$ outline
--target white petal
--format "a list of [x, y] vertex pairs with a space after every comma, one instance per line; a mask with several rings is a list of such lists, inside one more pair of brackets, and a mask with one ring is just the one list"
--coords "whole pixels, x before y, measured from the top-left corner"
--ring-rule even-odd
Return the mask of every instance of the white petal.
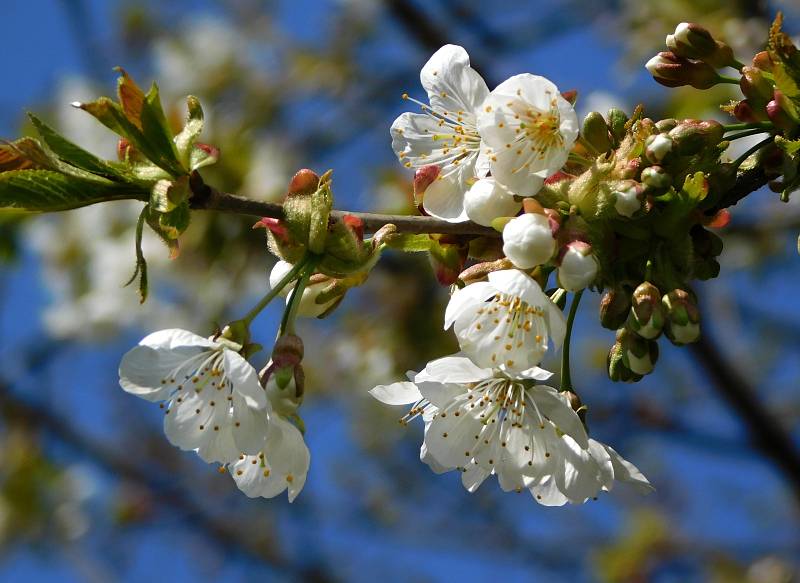
[[446, 308], [444, 320], [444, 329], [448, 329], [458, 317], [477, 305], [479, 306], [499, 292], [495, 286], [488, 282], [476, 282], [459, 289], [454, 292], [449, 301]]
[[139, 344], [153, 348], [159, 348], [172, 349], [183, 346], [213, 347], [216, 344], [205, 338], [188, 331], [180, 329], [165, 329], [150, 334], [141, 340]]
[[602, 444], [604, 448], [608, 451], [613, 468], [615, 480], [631, 483], [636, 486], [645, 493], [654, 491], [653, 487], [647, 479], [638, 468], [618, 454], [614, 449], [607, 445]]
[[238, 453], [243, 453], [249, 455], [256, 455], [264, 446], [268, 431], [268, 414], [267, 409], [258, 409], [250, 406], [245, 398], [235, 393], [232, 396], [232, 432]]
[[536, 307], [544, 307], [548, 305], [553, 305], [547, 296], [542, 290], [538, 283], [531, 277], [522, 271], [515, 269], [490, 272], [488, 276], [489, 281], [499, 292], [513, 296], [519, 297], [531, 306]]
[[563, 464], [561, 471], [557, 471], [554, 475], [559, 490], [573, 503], [583, 503], [589, 498], [594, 497], [602, 486], [600, 469], [595, 459], [588, 450], [580, 447], [573, 439], [565, 435], [561, 440], [562, 447], [558, 451], [553, 453]]
[[[275, 264], [270, 272], [269, 279], [269, 284], [271, 289], [275, 289], [278, 284], [293, 268], [293, 265], [283, 260], [279, 260]], [[281, 289], [278, 295], [285, 297], [289, 292], [295, 286], [295, 282], [292, 282]]]
[[490, 474], [491, 476], [491, 471], [484, 468], [473, 463], [469, 463], [465, 468], [461, 476], [463, 486], [468, 492], [472, 493], [476, 491], [477, 489]]
[[566, 319], [562, 311], [548, 298], [545, 313], [545, 317], [547, 321], [547, 325], [554, 348], [559, 349], [563, 343], [566, 333]]
[[423, 208], [432, 216], [450, 222], [464, 222], [468, 219], [464, 205], [464, 196], [467, 189], [466, 181], [462, 180], [465, 174], [469, 174], [472, 172], [458, 169], [455, 174], [447, 177], [439, 176], [426, 190], [423, 197]]
[[434, 360], [428, 363], [423, 371], [418, 374], [415, 378], [415, 383], [428, 382], [451, 383], [467, 383], [480, 381], [494, 376], [492, 369], [479, 367], [472, 362], [469, 358], [459, 355], [453, 355]]
[[239, 488], [249, 497], [259, 497], [271, 498], [288, 489], [289, 501], [293, 501], [304, 485], [310, 461], [310, 455], [300, 432], [295, 426], [274, 413], [269, 420], [269, 432], [262, 456], [244, 456], [231, 466], [231, 474]]
[[245, 398], [250, 406], [260, 409], [266, 407], [267, 403], [266, 395], [259, 381], [258, 373], [250, 363], [239, 354], [230, 350], [225, 350], [223, 355], [225, 371], [228, 381], [232, 386], [233, 390], [237, 392]]
[[120, 385], [127, 392], [151, 401], [159, 401], [167, 399], [176, 386], [170, 374], [191, 358], [207, 350], [207, 348], [199, 346], [184, 346], [176, 348], [154, 348], [144, 345], [138, 345], [124, 355], [119, 368]]
[[535, 403], [538, 410], [555, 424], [560, 431], [570, 436], [584, 449], [589, 446], [588, 437], [582, 422], [569, 404], [567, 398], [551, 387], [540, 385], [529, 389], [529, 396]]
[[464, 393], [466, 389], [463, 384], [444, 383], [436, 382], [418, 382], [418, 387], [422, 397], [426, 399], [437, 408], [440, 409], [447, 407], [456, 397]]
[[[435, 474], [441, 474], [454, 469], [456, 467], [442, 465], [430, 454], [424, 440], [420, 448], [420, 460], [428, 466]], [[425, 434], [429, 430], [430, 422], [425, 424]]]
[[471, 452], [476, 442], [475, 436], [479, 434], [483, 426], [482, 421], [469, 413], [466, 409], [454, 407], [447, 412], [441, 412], [431, 421], [429, 429], [425, 435], [425, 442], [427, 449], [435, 460], [444, 466], [457, 467], [464, 464], [472, 458]]
[[197, 450], [202, 459], [209, 463], [215, 462], [226, 463], [234, 460], [240, 453], [234, 442], [231, 429], [232, 423], [228, 401], [223, 397], [219, 398], [209, 390], [205, 389], [198, 393], [188, 385], [170, 404], [164, 418], [164, 430], [169, 442], [183, 450]]
[[[510, 371], [504, 371], [509, 377], [517, 379], [531, 379], [539, 381], [547, 381], [555, 374], [537, 366], [535, 366], [528, 369], [520, 371], [515, 373]], [[501, 366], [501, 368], [505, 368]]]
[[420, 74], [421, 84], [428, 94], [431, 105], [436, 109], [454, 113], [462, 112], [471, 115], [478, 109], [489, 93], [488, 87], [480, 75], [470, 66], [468, 53], [461, 47], [454, 45], [445, 45], [436, 52], [423, 67]]
[[529, 489], [535, 500], [540, 504], [546, 506], [562, 506], [569, 501], [559, 490], [552, 475], [540, 483], [529, 487]]
[[416, 385], [412, 382], [398, 382], [387, 385], [378, 385], [368, 392], [379, 401], [389, 405], [403, 405], [415, 403], [422, 399], [422, 395]]

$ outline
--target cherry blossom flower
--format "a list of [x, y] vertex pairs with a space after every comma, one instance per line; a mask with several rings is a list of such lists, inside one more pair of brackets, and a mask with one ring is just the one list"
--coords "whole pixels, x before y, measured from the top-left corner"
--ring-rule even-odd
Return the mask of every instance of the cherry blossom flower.
[[378, 400], [393, 405], [411, 404], [412, 408], [404, 420], [422, 415], [426, 423], [420, 457], [437, 473], [456, 469], [462, 471], [462, 485], [473, 493], [487, 477], [494, 473], [504, 491], [528, 489], [538, 502], [547, 505], [560, 505], [566, 502], [581, 503], [596, 495], [599, 490], [610, 490], [615, 479], [650, 486], [638, 470], [609, 447], [588, 438], [582, 423], [565, 395], [548, 386], [537, 384], [551, 375], [539, 368], [532, 374], [511, 375], [496, 368], [481, 368], [462, 355], [453, 355], [429, 362], [424, 371], [412, 376], [413, 381], [377, 386], [369, 392]]
[[241, 452], [258, 453], [267, 435], [266, 417], [269, 406], [255, 370], [238, 352], [242, 346], [220, 337], [207, 339], [182, 329], [165, 329], [149, 335], [123, 357], [119, 369], [120, 385], [127, 392], [150, 401], [163, 401], [165, 434], [171, 443], [184, 450], [195, 450], [204, 461], [226, 463], [236, 460]]
[[437, 51], [423, 67], [420, 74], [421, 84], [428, 94], [430, 105], [410, 99], [421, 106], [423, 113], [402, 113], [391, 126], [392, 146], [399, 159], [409, 168], [419, 168], [434, 165], [440, 168], [437, 177], [426, 189], [423, 202], [424, 209], [433, 216], [453, 222], [468, 220], [464, 210], [464, 195], [474, 178], [487, 176], [488, 164], [481, 156], [481, 138], [477, 130], [477, 114], [489, 91], [487, 85], [478, 73], [470, 67], [468, 54], [461, 46], [447, 45]]
[[453, 326], [463, 352], [473, 359], [476, 364], [483, 367], [497, 367], [504, 371], [520, 372], [535, 368], [541, 361], [547, 350], [550, 338], [556, 349], [562, 344], [566, 330], [565, 318], [560, 309], [552, 302], [533, 278], [518, 270], [504, 270], [490, 273], [487, 282], [477, 282], [458, 290], [452, 295], [445, 312], [445, 329]]
[[478, 117], [478, 131], [485, 144], [492, 176], [509, 189], [522, 196], [530, 196], [539, 191], [545, 179], [562, 168], [579, 133], [577, 116], [571, 104], [562, 97], [557, 87], [546, 78], [530, 74], [520, 74], [510, 78], [496, 87], [482, 105]]

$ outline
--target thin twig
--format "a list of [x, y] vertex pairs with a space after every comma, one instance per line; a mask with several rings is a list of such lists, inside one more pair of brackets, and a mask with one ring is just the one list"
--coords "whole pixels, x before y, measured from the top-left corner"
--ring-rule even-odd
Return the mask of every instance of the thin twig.
[[709, 337], [707, 329], [697, 343], [690, 345], [690, 351], [712, 380], [714, 389], [733, 410], [746, 426], [753, 444], [764, 456], [772, 460], [788, 482], [795, 496], [800, 504], [800, 452], [794, 445], [790, 435], [771, 414], [756, 396], [756, 391], [745, 381], [743, 377], [718, 349]]

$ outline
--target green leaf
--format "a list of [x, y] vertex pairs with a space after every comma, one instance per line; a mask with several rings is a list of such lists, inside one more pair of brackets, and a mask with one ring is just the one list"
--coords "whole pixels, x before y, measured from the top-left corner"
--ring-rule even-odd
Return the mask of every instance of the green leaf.
[[[178, 175], [188, 173], [187, 169], [181, 167], [173, 139], [173, 135], [162, 109], [157, 85], [153, 83], [150, 91], [146, 94], [141, 114], [143, 136], [157, 154], [158, 158], [151, 160], [164, 168], [171, 167], [176, 170], [173, 174]], [[164, 165], [158, 163], [160, 159]]]
[[800, 140], [790, 140], [786, 139], [781, 136], [775, 136], [775, 145], [779, 147], [783, 152], [789, 156], [793, 157], [797, 155], [800, 150]]
[[83, 170], [115, 180], [125, 180], [129, 178], [125, 172], [104, 161], [68, 140], [31, 113], [27, 113], [43, 141], [56, 156], [64, 162]]
[[0, 144], [0, 172], [6, 172], [15, 170], [34, 169], [53, 169], [54, 167], [41, 145], [36, 139], [28, 137], [24, 137], [16, 141]]
[[36, 212], [68, 210], [104, 201], [130, 199], [144, 199], [148, 194], [146, 190], [136, 185], [111, 183], [110, 186], [49, 170], [17, 170], [0, 174], [0, 209], [13, 209]]
[[405, 252], [426, 252], [431, 248], [432, 240], [428, 234], [395, 233], [385, 238], [384, 242], [388, 248], [395, 249]]

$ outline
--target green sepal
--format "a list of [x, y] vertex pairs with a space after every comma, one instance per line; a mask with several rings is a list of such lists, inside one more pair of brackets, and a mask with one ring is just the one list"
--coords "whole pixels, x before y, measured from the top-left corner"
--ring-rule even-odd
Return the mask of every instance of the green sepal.
[[152, 209], [158, 212], [165, 213], [169, 213], [179, 206], [185, 203], [188, 199], [190, 194], [189, 181], [189, 177], [185, 175], [175, 180], [160, 179], [153, 186], [151, 191], [150, 204]]
[[175, 145], [181, 164], [186, 168], [193, 170], [200, 166], [194, 166], [191, 159], [193, 152], [195, 143], [199, 137], [204, 127], [204, 114], [200, 103], [197, 97], [191, 95], [187, 97], [187, 110], [188, 110], [186, 122], [182, 130], [175, 136], [174, 141]]

